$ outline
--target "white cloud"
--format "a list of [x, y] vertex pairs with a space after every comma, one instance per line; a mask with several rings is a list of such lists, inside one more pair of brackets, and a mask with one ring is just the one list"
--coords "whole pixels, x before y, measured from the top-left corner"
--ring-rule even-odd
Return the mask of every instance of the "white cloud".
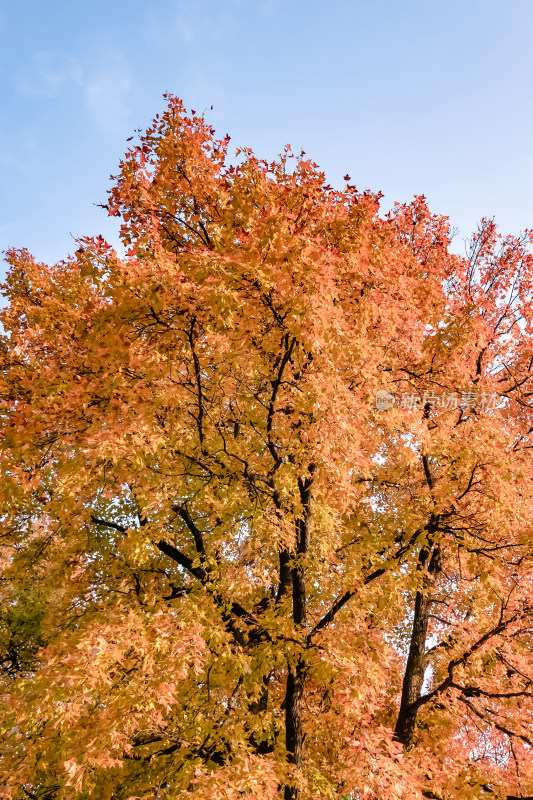
[[124, 60], [118, 55], [114, 53], [104, 58], [97, 69], [89, 73], [84, 83], [84, 92], [86, 106], [96, 125], [102, 133], [112, 135], [121, 131], [126, 124], [130, 113], [130, 106], [128, 99], [134, 84], [131, 72]]
[[83, 72], [79, 61], [74, 57], [64, 54], [46, 51], [42, 51], [34, 55], [30, 63], [17, 77], [15, 83], [18, 90], [22, 93], [30, 96], [52, 98], [57, 96], [64, 90], [75, 85], [81, 85], [83, 80]]
[[107, 135], [113, 135], [122, 130], [127, 121], [130, 110], [128, 98], [134, 83], [130, 69], [121, 54], [111, 49], [81, 59], [70, 55], [56, 52], [44, 51], [37, 53], [15, 79], [15, 86], [18, 92], [30, 98], [51, 100], [59, 98], [64, 94], [73, 92], [77, 94], [98, 130]]
[[183, 14], [179, 13], [175, 20], [175, 28], [181, 40], [186, 44], [191, 44], [195, 39], [193, 26], [189, 20], [187, 20]]
[[279, 0], [263, 0], [262, 6], [262, 10], [265, 15], [269, 17], [275, 16], [277, 12], [281, 10]]
[[177, 33], [183, 43], [187, 45], [200, 42], [213, 42], [222, 40], [233, 34], [239, 29], [242, 19], [242, 0], [228, 0], [224, 3], [208, 0], [203, 4], [195, 4], [187, 0], [179, 0], [176, 4], [176, 13], [173, 32]]

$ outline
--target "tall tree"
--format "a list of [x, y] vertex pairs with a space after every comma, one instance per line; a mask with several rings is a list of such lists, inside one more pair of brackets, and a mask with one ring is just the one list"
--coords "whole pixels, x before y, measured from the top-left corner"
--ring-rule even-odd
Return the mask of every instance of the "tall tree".
[[0, 798], [143, 800], [159, 798], [286, 798], [505, 800], [533, 795], [533, 492], [532, 488], [533, 276], [530, 238], [501, 237], [492, 221], [483, 221], [464, 257], [452, 254], [447, 219], [431, 215], [421, 197], [380, 217], [379, 197], [347, 185], [335, 191], [314, 162], [286, 151], [272, 164], [245, 148], [228, 160], [229, 138], [217, 140], [211, 127], [170, 95], [167, 110], [126, 154], [109, 197], [108, 213], [122, 217], [123, 258], [101, 239], [82, 239], [74, 256], [53, 266], [39, 264], [25, 251], [10, 251], [1, 343], [1, 579], [0, 644], [2, 695]]

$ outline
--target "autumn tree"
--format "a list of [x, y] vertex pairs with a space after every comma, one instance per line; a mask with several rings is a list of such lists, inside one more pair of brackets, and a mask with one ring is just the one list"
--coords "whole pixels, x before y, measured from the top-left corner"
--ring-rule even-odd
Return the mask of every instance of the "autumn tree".
[[0, 652], [2, 691], [0, 798], [125, 800], [193, 797], [199, 800], [350, 798], [354, 800], [506, 800], [533, 795], [533, 514], [532, 461], [533, 326], [531, 237], [502, 237], [491, 221], [483, 221], [464, 257], [452, 254], [447, 219], [430, 214], [422, 197], [380, 216], [378, 195], [330, 187], [316, 164], [287, 150], [271, 164], [244, 148], [229, 154], [229, 138], [217, 139], [209, 123], [169, 95], [167, 110], [127, 152], [109, 196], [108, 211], [122, 220], [123, 257], [100, 238], [79, 240], [77, 253], [52, 267], [36, 262], [27, 251], [10, 251], [1, 322]]

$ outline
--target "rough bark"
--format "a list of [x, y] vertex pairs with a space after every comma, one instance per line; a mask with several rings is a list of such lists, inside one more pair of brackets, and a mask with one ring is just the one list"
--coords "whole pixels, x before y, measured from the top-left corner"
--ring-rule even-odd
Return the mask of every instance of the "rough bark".
[[[299, 479], [299, 487], [303, 513], [296, 523], [296, 552], [292, 569], [292, 592], [293, 620], [296, 628], [300, 628], [306, 624], [306, 613], [305, 558], [309, 549], [310, 531], [309, 533], [312, 478]], [[301, 655], [294, 665], [289, 663], [285, 699], [285, 716], [286, 746], [288, 762], [298, 770], [302, 769], [304, 740], [302, 726], [303, 698], [305, 674], [305, 666]], [[298, 789], [288, 783], [284, 789], [284, 800], [298, 800]]]
[[[416, 724], [418, 708], [415, 704], [420, 697], [427, 663], [427, 658], [425, 652], [431, 602], [431, 590], [440, 567], [440, 552], [438, 547], [434, 547], [431, 552], [424, 548], [419, 555], [419, 565], [424, 571], [424, 575], [421, 589], [416, 592], [413, 622], [409, 649], [402, 689], [400, 708], [395, 729], [395, 738], [407, 747], [411, 744]], [[426, 568], [428, 557], [429, 563]]]
[[[285, 705], [286, 741], [288, 761], [298, 769], [301, 769], [303, 760], [303, 743], [302, 720], [304, 676], [303, 662], [298, 661], [296, 665], [289, 668], [287, 681]], [[284, 800], [297, 800], [298, 792], [295, 786], [285, 785]]]

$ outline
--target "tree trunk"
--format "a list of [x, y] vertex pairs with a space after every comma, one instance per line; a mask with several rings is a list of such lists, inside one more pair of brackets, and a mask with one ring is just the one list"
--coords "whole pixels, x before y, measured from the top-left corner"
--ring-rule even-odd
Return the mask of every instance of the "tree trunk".
[[[299, 771], [302, 767], [303, 753], [302, 714], [303, 700], [303, 687], [304, 675], [302, 662], [298, 661], [296, 665], [289, 668], [286, 691], [285, 706], [286, 741], [287, 756], [289, 763], [295, 766]], [[286, 784], [284, 792], [284, 800], [297, 800], [298, 792], [296, 788]]]
[[430, 590], [434, 582], [435, 576], [440, 568], [440, 551], [436, 546], [433, 550], [429, 564], [426, 570], [425, 564], [430, 552], [422, 550], [419, 557], [419, 563], [425, 571], [421, 590], [416, 593], [413, 624], [406, 668], [404, 676], [400, 708], [395, 729], [395, 738], [405, 746], [409, 746], [413, 737], [418, 709], [412, 705], [420, 698], [427, 664], [425, 650], [431, 603]]
[[[303, 696], [305, 673], [305, 664], [299, 656], [295, 665], [289, 663], [286, 688], [285, 704], [286, 747], [288, 763], [295, 766], [297, 770], [301, 770], [303, 761], [303, 738], [302, 724]], [[298, 480], [300, 494], [303, 510], [303, 514], [296, 524], [296, 554], [295, 561], [292, 571], [292, 592], [293, 618], [294, 624], [297, 629], [305, 625], [306, 615], [305, 557], [309, 548], [309, 535], [310, 507], [312, 478]], [[284, 800], [297, 800], [298, 796], [297, 788], [289, 784], [284, 787]]]

